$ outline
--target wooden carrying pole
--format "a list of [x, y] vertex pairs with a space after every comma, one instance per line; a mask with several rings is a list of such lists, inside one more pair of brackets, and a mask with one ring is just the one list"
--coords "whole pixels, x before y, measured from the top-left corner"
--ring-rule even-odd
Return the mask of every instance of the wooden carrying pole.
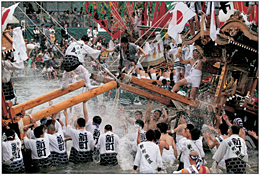
[[[194, 100], [188, 97], [185, 97], [174, 92], [170, 92], [170, 91], [159, 87], [155, 85], [150, 84], [138, 79], [139, 78], [133, 77], [131, 79], [131, 83], [135, 84], [136, 85], [152, 91], [167, 97], [171, 99], [176, 100], [189, 105], [196, 107], [198, 107], [199, 103], [199, 101]], [[126, 74], [122, 74], [121, 77], [123, 79], [125, 75]]]
[[[159, 95], [154, 94], [150, 92], [144, 91], [146, 90], [139, 89], [135, 87], [119, 82], [120, 86], [121, 89], [138, 95], [145, 97], [150, 99], [161, 103], [169, 106], [172, 105], [171, 100], [169, 98], [163, 97]], [[114, 80], [104, 77], [103, 82], [106, 83]], [[93, 75], [93, 77], [92, 78], [96, 80], [97, 79], [97, 75]]]
[[[36, 122], [37, 121], [43, 118], [59, 112], [65, 109], [73, 106], [82, 102], [90, 99], [98, 95], [117, 87], [117, 82], [115, 81], [113, 81], [106, 84], [93, 89], [87, 91], [83, 93], [76, 96], [70, 98], [54, 105], [48, 107], [42, 110], [35, 113], [31, 114], [32, 118], [34, 118]], [[23, 124], [24, 126], [30, 124], [30, 118], [29, 116], [25, 116], [22, 120], [23, 120]]]
[[20, 112], [21, 112], [22, 108], [24, 108], [26, 110], [30, 109], [34, 107], [44, 103], [61, 96], [78, 89], [84, 86], [85, 84], [83, 80], [81, 80], [74, 83], [70, 84], [69, 83], [68, 89], [63, 90], [60, 88], [48, 93], [41, 96], [35, 98], [26, 102], [20, 104], [12, 107], [14, 109], [15, 113], [16, 114]]

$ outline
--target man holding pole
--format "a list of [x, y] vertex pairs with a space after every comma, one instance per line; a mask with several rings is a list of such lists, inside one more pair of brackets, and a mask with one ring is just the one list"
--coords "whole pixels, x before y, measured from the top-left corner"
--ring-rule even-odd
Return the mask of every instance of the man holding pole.
[[128, 40], [126, 37], [122, 37], [121, 39], [121, 43], [110, 49], [102, 48], [103, 51], [112, 52], [114, 52], [115, 51], [120, 53], [120, 61], [118, 69], [120, 73], [121, 72], [123, 67], [126, 67], [129, 71], [131, 66], [134, 66], [135, 70], [136, 68], [137, 77], [140, 78], [140, 72], [138, 66], [138, 57], [137, 52], [140, 51], [144, 54], [145, 58], [146, 57], [148, 56], [142, 48], [138, 46], [133, 43], [128, 42]]

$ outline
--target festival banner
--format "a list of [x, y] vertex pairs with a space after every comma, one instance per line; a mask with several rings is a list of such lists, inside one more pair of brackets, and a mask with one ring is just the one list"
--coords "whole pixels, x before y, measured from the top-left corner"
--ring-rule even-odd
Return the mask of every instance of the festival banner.
[[133, 20], [133, 19], [132, 15], [134, 11], [133, 7], [132, 6], [128, 0], [126, 3], [125, 1], [128, 15], [131, 20], [131, 23], [135, 22]]
[[[117, 14], [114, 13], [117, 8], [116, 3], [114, 4], [111, 2], [104, 2], [103, 1], [102, 6], [98, 7], [98, 3], [101, 3], [99, 2], [86, 2], [85, 5], [85, 9], [88, 14], [100, 25], [100, 27], [107, 31], [114, 39], [121, 38], [121, 37], [124, 33], [124, 30], [126, 26], [125, 27], [121, 25], [123, 24], [124, 26], [124, 21], [122, 24], [122, 19], [118, 12], [117, 13]], [[118, 18], [120, 21], [119, 23], [117, 20]], [[112, 17], [115, 19], [111, 20], [111, 18]], [[112, 7], [113, 5], [113, 9], [112, 11]]]
[[17, 3], [9, 7], [4, 9], [3, 11], [2, 9], [2, 31], [4, 31], [8, 23], [8, 21], [12, 20], [13, 16], [13, 14], [16, 8], [19, 4], [20, 3]]
[[195, 16], [195, 12], [194, 12], [190, 9], [184, 3], [180, 2], [175, 6], [173, 13], [172, 18], [169, 24], [168, 29], [168, 33], [172, 38], [176, 39], [178, 33], [182, 32], [183, 29], [188, 20]]
[[210, 36], [213, 42], [214, 41], [215, 41], [217, 37], [216, 28], [215, 13], [215, 11], [214, 2], [211, 2], [211, 16], [210, 31]]

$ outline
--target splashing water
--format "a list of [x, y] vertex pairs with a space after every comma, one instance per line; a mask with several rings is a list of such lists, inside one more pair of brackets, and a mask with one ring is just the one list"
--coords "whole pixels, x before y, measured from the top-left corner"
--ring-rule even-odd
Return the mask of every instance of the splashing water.
[[[116, 115], [116, 110], [113, 106], [113, 100], [104, 104], [107, 108], [106, 112], [109, 116], [109, 121], [112, 125], [114, 132], [119, 135], [120, 139], [118, 150], [118, 159], [119, 165], [112, 168], [100, 166], [93, 162], [91, 163], [75, 165], [70, 163], [69, 165], [64, 166], [56, 167], [56, 170], [44, 169], [36, 173], [53, 173], [60, 174], [71, 173], [75, 174], [82, 173], [112, 173], [110, 174], [119, 173], [130, 173], [132, 169], [134, 161], [131, 151], [136, 151], [136, 146], [137, 130], [136, 126], [128, 125], [128, 133], [125, 132], [124, 124], [121, 128], [117, 128], [118, 122], [118, 118]], [[14, 81], [14, 87], [16, 90], [18, 98], [18, 104], [32, 99], [57, 89], [61, 87], [61, 80], [48, 80], [36, 78], [31, 80], [19, 81]], [[181, 113], [185, 115], [196, 126], [201, 128], [203, 133], [211, 131], [205, 125], [213, 126], [213, 119], [215, 115], [213, 108], [205, 104], [203, 110], [191, 107], [187, 110], [190, 110], [190, 115], [187, 114], [186, 110], [180, 111], [176, 119], [176, 124], [179, 119]], [[258, 173], [258, 150], [247, 150], [250, 158], [248, 163], [251, 165], [246, 168], [248, 173]], [[97, 101], [91, 99], [87, 104], [88, 114], [91, 121], [95, 115], [99, 115], [99, 111], [97, 108]], [[87, 90], [82, 88], [77, 90], [53, 100], [53, 105], [58, 103], [81, 93]], [[171, 174], [174, 170], [177, 170], [178, 164], [178, 160], [173, 163], [164, 163], [165, 168], [167, 172]], [[211, 167], [212, 161], [213, 152], [206, 152], [207, 167]], [[48, 102], [34, 108], [32, 114], [40, 110], [49, 106]], [[69, 154], [72, 143], [71, 141], [67, 141], [66, 145], [67, 147], [67, 153]], [[82, 103], [77, 105], [81, 114], [76, 114], [83, 117]], [[61, 112], [60, 120], [65, 123], [65, 117], [62, 111]], [[138, 106], [139, 110], [145, 111], [146, 105], [141, 105], [143, 106]], [[102, 94], [97, 97], [99, 101], [102, 101]], [[173, 109], [169, 109], [170, 113], [177, 113]], [[128, 110], [131, 111], [132, 106], [127, 106]], [[75, 107], [72, 108], [72, 114], [75, 110]], [[69, 121], [72, 117], [72, 115], [69, 115]], [[101, 133], [104, 133], [103, 129], [101, 129]]]

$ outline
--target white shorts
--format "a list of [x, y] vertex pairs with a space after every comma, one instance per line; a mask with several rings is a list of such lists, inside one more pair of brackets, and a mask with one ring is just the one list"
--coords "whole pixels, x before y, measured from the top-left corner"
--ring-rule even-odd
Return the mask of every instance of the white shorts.
[[175, 160], [176, 159], [174, 154], [174, 150], [172, 146], [169, 146], [169, 150], [163, 149], [162, 158], [163, 161]]
[[198, 87], [200, 86], [202, 71], [194, 69], [191, 74], [187, 77], [185, 79], [187, 80], [188, 86], [194, 87]]

